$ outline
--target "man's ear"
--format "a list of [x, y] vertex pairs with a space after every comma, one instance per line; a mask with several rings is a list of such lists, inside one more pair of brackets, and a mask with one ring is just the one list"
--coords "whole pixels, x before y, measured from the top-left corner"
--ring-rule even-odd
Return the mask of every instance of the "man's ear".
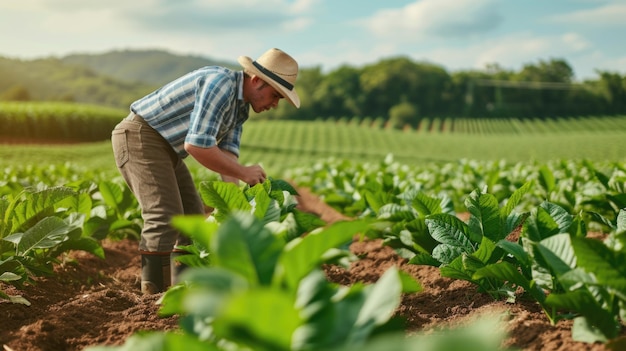
[[263, 81], [259, 76], [255, 75], [251, 75], [250, 82], [251, 80], [252, 86], [256, 87], [262, 84], [263, 82]]

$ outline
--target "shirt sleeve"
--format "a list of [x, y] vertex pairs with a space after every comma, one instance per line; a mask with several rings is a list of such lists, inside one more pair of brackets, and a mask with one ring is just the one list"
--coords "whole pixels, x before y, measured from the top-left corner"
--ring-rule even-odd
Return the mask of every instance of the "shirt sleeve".
[[221, 149], [226, 150], [238, 156], [239, 158], [240, 143], [242, 131], [242, 126], [243, 125], [239, 124], [229, 133], [220, 141], [219, 146]]
[[198, 85], [194, 108], [190, 116], [190, 122], [189, 129], [185, 138], [185, 142], [198, 147], [207, 148], [217, 145], [217, 136], [223, 122], [232, 111], [233, 107], [231, 101], [236, 85], [227, 75], [223, 75], [216, 79], [198, 79]]

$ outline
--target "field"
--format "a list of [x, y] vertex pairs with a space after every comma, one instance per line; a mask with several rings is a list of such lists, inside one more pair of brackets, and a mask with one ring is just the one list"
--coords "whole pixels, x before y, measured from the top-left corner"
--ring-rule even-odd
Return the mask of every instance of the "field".
[[[591, 190], [598, 185], [588, 177], [589, 166], [575, 160], [586, 160], [617, 183], [623, 183], [623, 178], [615, 166], [622, 166], [625, 132], [615, 127], [578, 129], [570, 123], [568, 132], [563, 132], [563, 125], [536, 125], [531, 132], [463, 132], [458, 128], [455, 133], [438, 126], [438, 131], [394, 131], [340, 122], [333, 123], [253, 121], [244, 134], [243, 162], [261, 161], [275, 178], [288, 178], [299, 192], [298, 207], [301, 211], [314, 214], [329, 223], [355, 218], [359, 215], [358, 202], [349, 203], [335, 195], [347, 193], [349, 186], [358, 184], [358, 172], [365, 163], [380, 165], [390, 152], [395, 162], [381, 171], [398, 175], [398, 187], [418, 182], [430, 196], [440, 190], [450, 193], [458, 218], [467, 221], [470, 215], [462, 204], [469, 191], [480, 185], [502, 185], [509, 181], [508, 188], [519, 188], [526, 178], [533, 178], [540, 183], [551, 184], [548, 170], [541, 166], [550, 165], [553, 181], [551, 193], [529, 192], [532, 197], [552, 196], [554, 201], [565, 206], [569, 200], [558, 197], [570, 179], [575, 180], [582, 198], [569, 203], [573, 212], [582, 210], [599, 195]], [[136, 242], [132, 237], [103, 239], [105, 260], [80, 250], [62, 254], [52, 277], [36, 277], [21, 290], [5, 284], [0, 286], [11, 295], [22, 295], [31, 302], [30, 306], [0, 302], [0, 308], [5, 316], [0, 323], [0, 342], [7, 350], [24, 351], [57, 350], [80, 350], [92, 345], [121, 345], [137, 330], [176, 330], [179, 317], [158, 317], [157, 296], [144, 297], [139, 294], [139, 256], [135, 254]], [[623, 344], [584, 343], [572, 340], [572, 319], [562, 319], [552, 325], [536, 300], [519, 298], [512, 302], [494, 298], [470, 282], [443, 276], [437, 267], [411, 264], [379, 239], [352, 242], [349, 250], [360, 258], [347, 269], [335, 264], [325, 264], [322, 269], [330, 281], [347, 287], [359, 282], [373, 284], [391, 267], [395, 266], [407, 272], [422, 285], [423, 291], [403, 294], [394, 314], [405, 319], [407, 335], [431, 337], [446, 335], [440, 328], [458, 328], [470, 325], [495, 313], [502, 319], [500, 325], [507, 334], [500, 344], [497, 331], [477, 333], [478, 337], [496, 341], [502, 348], [533, 350], [600, 350], [619, 349]], [[36, 181], [68, 183], [78, 181], [72, 177], [88, 178], [97, 182], [117, 177], [108, 141], [96, 143], [61, 145], [0, 145], [1, 166], [5, 168], [4, 190], [13, 177], [27, 183]], [[215, 178], [190, 160], [189, 164], [197, 178], [208, 180]], [[589, 236], [604, 237], [603, 226], [590, 224]], [[340, 184], [323, 170], [337, 173], [350, 179]], [[619, 198], [620, 189], [612, 188], [606, 193]], [[626, 337], [623, 327], [618, 336]]]

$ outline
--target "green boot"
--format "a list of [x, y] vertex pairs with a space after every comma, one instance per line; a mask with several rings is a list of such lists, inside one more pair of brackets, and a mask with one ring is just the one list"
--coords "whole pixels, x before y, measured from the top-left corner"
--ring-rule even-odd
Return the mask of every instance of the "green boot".
[[155, 294], [165, 291], [170, 285], [170, 253], [152, 253], [150, 254], [142, 254], [141, 291], [144, 295]]

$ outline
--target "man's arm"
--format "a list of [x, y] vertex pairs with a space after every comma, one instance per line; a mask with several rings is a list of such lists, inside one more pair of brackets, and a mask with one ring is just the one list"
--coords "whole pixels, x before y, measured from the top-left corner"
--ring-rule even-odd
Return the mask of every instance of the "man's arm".
[[[238, 185], [240, 180], [236, 177], [223, 174], [221, 174], [222, 181], [234, 183]], [[226, 150], [221, 150], [225, 155], [231, 158], [238, 163], [238, 156], [235, 154]]]
[[225, 181], [230, 181], [236, 179], [243, 181], [251, 186], [265, 181], [266, 175], [263, 169], [260, 165], [244, 166], [239, 163], [237, 157], [232, 153], [222, 150], [216, 146], [205, 148], [195, 146], [185, 142], [184, 146], [185, 150], [201, 164], [205, 167], [220, 174]]

